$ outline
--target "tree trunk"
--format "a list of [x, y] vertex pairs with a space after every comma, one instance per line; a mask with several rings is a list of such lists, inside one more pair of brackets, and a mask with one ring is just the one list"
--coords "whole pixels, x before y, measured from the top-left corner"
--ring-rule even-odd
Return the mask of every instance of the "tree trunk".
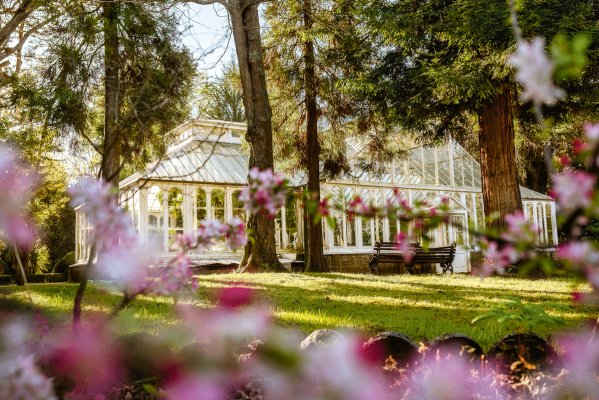
[[[307, 151], [308, 190], [311, 195], [316, 194], [320, 199], [320, 178], [319, 171], [320, 149], [318, 137], [318, 117], [316, 91], [315, 54], [313, 41], [309, 39], [304, 42], [304, 76], [306, 111]], [[324, 262], [323, 243], [322, 218], [316, 225], [312, 216], [308, 216], [308, 243], [303, 245], [308, 246], [308, 258], [306, 261], [306, 272], [326, 272], [326, 266]], [[305, 32], [311, 30], [313, 25], [312, 8], [311, 0], [304, 0], [302, 12]]]
[[[238, 62], [242, 84], [244, 104], [247, 124], [246, 140], [250, 146], [249, 169], [256, 167], [261, 170], [274, 168], [271, 116], [271, 112], [266, 83], [260, 32], [258, 5], [252, 4], [254, 0], [238, 0], [235, 5], [229, 9]], [[255, 272], [260, 271], [286, 271], [278, 259], [276, 251], [274, 220], [264, 215], [248, 215], [247, 227], [251, 229], [254, 241], [253, 245], [247, 245], [244, 250], [244, 258], [239, 271]]]
[[103, 4], [105, 51], [105, 106], [104, 141], [102, 165], [102, 176], [105, 180], [118, 187], [119, 180], [120, 158], [120, 151], [118, 125], [119, 121], [119, 57], [118, 48], [119, 44], [118, 29], [118, 11], [119, 5], [115, 2], [107, 2]]
[[514, 130], [512, 110], [511, 108], [512, 98], [509, 88], [505, 87], [501, 93], [486, 101], [479, 110], [480, 139], [480, 152], [482, 187], [485, 215], [495, 217], [490, 226], [505, 226], [505, 214], [510, 214], [522, 209], [521, 199], [515, 157]]

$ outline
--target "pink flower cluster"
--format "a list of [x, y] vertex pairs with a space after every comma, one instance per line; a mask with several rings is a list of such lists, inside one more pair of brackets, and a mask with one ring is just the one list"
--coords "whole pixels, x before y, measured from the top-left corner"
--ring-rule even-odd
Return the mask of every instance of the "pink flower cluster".
[[395, 248], [403, 254], [403, 257], [407, 263], [410, 263], [414, 254], [414, 243], [416, 240], [413, 235], [409, 235], [403, 232], [399, 232], [396, 236], [395, 241], [396, 243]]
[[54, 400], [52, 380], [45, 376], [38, 368], [35, 355], [28, 351], [25, 345], [29, 329], [27, 323], [23, 320], [5, 318], [1, 323], [0, 328], [0, 398], [11, 400], [27, 399], [36, 400]]
[[562, 173], [553, 176], [553, 187], [550, 195], [556, 198], [557, 205], [561, 214], [568, 216], [578, 209], [587, 209], [591, 204], [593, 199], [596, 182], [596, 176], [583, 171], [573, 171], [568, 169]]
[[505, 272], [505, 267], [513, 264], [523, 259], [534, 257], [535, 255], [533, 248], [541, 229], [533, 222], [525, 218], [524, 214], [520, 211], [515, 213], [506, 215], [507, 230], [500, 233], [499, 238], [506, 243], [499, 243], [493, 240], [489, 240], [483, 252], [485, 262], [482, 267], [478, 272], [483, 276], [489, 276], [496, 272], [501, 274]]
[[269, 218], [273, 218], [285, 203], [287, 196], [287, 182], [280, 173], [274, 174], [271, 169], [261, 171], [255, 167], [249, 171], [249, 185], [243, 189], [238, 199], [244, 202], [244, 208], [253, 214], [266, 214]]
[[[96, 270], [101, 276], [115, 280], [129, 296], [145, 293], [149, 294], [154, 293], [166, 294], [189, 286], [192, 274], [188, 267], [189, 262], [184, 254], [180, 255], [166, 266], [160, 268], [151, 266], [154, 262], [151, 253], [142, 242], [133, 226], [133, 222], [128, 214], [118, 205], [116, 196], [112, 187], [103, 181], [88, 178], [81, 181], [80, 184], [69, 189], [72, 200], [73, 206], [81, 205], [80, 211], [86, 213], [87, 219], [91, 226], [90, 240], [98, 247], [98, 256], [95, 266]], [[197, 282], [191, 281], [192, 290], [197, 288]]]
[[247, 239], [245, 229], [245, 225], [243, 221], [234, 217], [227, 223], [223, 223], [217, 220], [201, 221], [201, 228], [194, 232], [182, 234], [178, 235], [175, 241], [171, 246], [172, 250], [183, 252], [190, 250], [200, 249], [207, 252], [213, 244], [220, 238], [224, 236], [226, 241], [226, 245], [229, 250], [234, 251], [243, 246], [247, 243]]
[[191, 262], [184, 253], [179, 253], [175, 259], [170, 261], [166, 266], [160, 267], [156, 267], [147, 275], [146, 279], [142, 280], [144, 286], [137, 288], [137, 293], [160, 295], [166, 295], [175, 292], [179, 292], [184, 289], [188, 288], [194, 291], [198, 289], [199, 285], [197, 277], [193, 277], [193, 273], [190, 268]]
[[81, 180], [78, 185], [73, 186], [68, 189], [68, 192], [71, 197], [71, 203], [73, 207], [81, 206], [79, 211], [85, 213], [88, 221], [91, 226], [90, 238], [100, 248], [106, 248], [110, 249], [121, 244], [125, 247], [139, 242], [139, 238], [134, 228], [130, 215], [118, 206], [116, 189], [106, 182], [89, 177]]
[[536, 104], [551, 104], [565, 96], [565, 92], [553, 84], [553, 72], [555, 68], [555, 63], [549, 58], [545, 52], [545, 42], [544, 38], [539, 37], [530, 42], [518, 41], [516, 53], [510, 57], [510, 61], [516, 70], [515, 78], [524, 88], [521, 98], [522, 102], [531, 100]]
[[25, 217], [26, 209], [23, 207], [28, 204], [31, 193], [35, 188], [38, 178], [37, 174], [20, 161], [18, 154], [9, 148], [0, 146], [0, 231], [3, 231], [11, 241], [14, 241], [21, 246], [29, 249], [35, 241], [36, 235], [31, 221]]
[[574, 270], [582, 271], [585, 275], [588, 281], [597, 293], [599, 290], [599, 252], [591, 242], [584, 240], [579, 241], [571, 241], [560, 245], [557, 250], [556, 255], [564, 259], [565, 262]]

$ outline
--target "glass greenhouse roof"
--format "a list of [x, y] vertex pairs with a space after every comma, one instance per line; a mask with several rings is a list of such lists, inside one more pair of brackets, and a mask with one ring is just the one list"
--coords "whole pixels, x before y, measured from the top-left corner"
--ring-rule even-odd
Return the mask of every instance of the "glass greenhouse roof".
[[[217, 121], [194, 120], [182, 125], [179, 130], [180, 143], [169, 150], [162, 159], [147, 166], [144, 171], [134, 174], [120, 182], [120, 186], [123, 190], [141, 180], [235, 185], [242, 186], [247, 184], [248, 155], [243, 152], [239, 133], [246, 125]], [[352, 172], [332, 181], [344, 184], [359, 184], [419, 188], [417, 187], [459, 188], [481, 193], [481, 172], [479, 163], [454, 141], [435, 147], [414, 147], [408, 151], [407, 157], [399, 158], [378, 167], [376, 172], [369, 172], [363, 167], [368, 161], [367, 140], [361, 139], [347, 141], [347, 154]], [[550, 197], [526, 188], [520, 187], [522, 199], [553, 201]], [[304, 186], [307, 182], [306, 173], [298, 173], [287, 177], [293, 186]], [[215, 129], [220, 129], [220, 133], [215, 134]]]

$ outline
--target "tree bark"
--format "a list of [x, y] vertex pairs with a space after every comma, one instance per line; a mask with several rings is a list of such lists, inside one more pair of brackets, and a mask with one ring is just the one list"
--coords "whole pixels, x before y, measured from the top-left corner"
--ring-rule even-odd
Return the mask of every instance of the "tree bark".
[[103, 5], [105, 49], [105, 99], [104, 145], [103, 149], [102, 170], [102, 177], [113, 185], [118, 187], [119, 180], [120, 158], [119, 131], [118, 127], [119, 121], [119, 60], [118, 13], [119, 4], [115, 2], [107, 2]]
[[523, 209], [521, 200], [515, 156], [514, 129], [512, 110], [512, 96], [509, 88], [505, 87], [502, 92], [497, 94], [483, 104], [479, 110], [481, 175], [482, 179], [482, 187], [485, 215], [495, 217], [490, 225], [496, 227], [505, 225], [505, 215], [510, 214]]
[[[271, 111], [266, 83], [260, 31], [258, 4], [252, 4], [255, 0], [238, 0], [228, 2], [232, 5], [229, 9], [243, 92], [243, 97], [247, 123], [246, 140], [250, 146], [249, 169], [256, 167], [261, 170], [274, 168]], [[248, 215], [247, 227], [251, 230], [254, 241], [253, 245], [248, 244], [244, 249], [244, 256], [239, 271], [255, 272], [262, 271], [286, 271], [278, 259], [276, 251], [274, 220], [264, 215]]]
[[[316, 86], [315, 59], [314, 43], [309, 37], [304, 43], [304, 78], [306, 111], [307, 155], [308, 191], [310, 195], [316, 195], [319, 200], [320, 197], [320, 177], [319, 173], [320, 147], [318, 137], [318, 118]], [[308, 215], [308, 243], [303, 245], [308, 245], [308, 258], [306, 261], [306, 272], [326, 272], [327, 268], [324, 262], [323, 243], [322, 219], [315, 225], [314, 219]], [[312, 0], [303, 0], [302, 9], [304, 28], [306, 32], [310, 31], [313, 25], [312, 8]]]

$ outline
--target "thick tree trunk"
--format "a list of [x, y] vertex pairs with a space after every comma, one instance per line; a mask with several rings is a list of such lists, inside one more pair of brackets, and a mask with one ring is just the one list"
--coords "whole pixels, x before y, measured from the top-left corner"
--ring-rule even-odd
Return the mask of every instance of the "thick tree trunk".
[[102, 177], [114, 185], [118, 187], [119, 179], [120, 157], [119, 134], [118, 130], [119, 116], [119, 56], [118, 49], [119, 43], [117, 23], [118, 25], [118, 3], [114, 2], [107, 2], [103, 5], [105, 49], [105, 108], [104, 141], [102, 167]]
[[[261, 170], [274, 168], [271, 116], [271, 112], [266, 83], [260, 32], [258, 5], [252, 4], [254, 0], [238, 0], [235, 6], [229, 9], [231, 20], [242, 84], [247, 124], [246, 139], [250, 146], [249, 169], [256, 167]], [[286, 271], [278, 259], [276, 251], [274, 220], [264, 215], [249, 215], [247, 225], [251, 230], [254, 241], [253, 245], [247, 245], [244, 250], [244, 259], [241, 265], [240, 271]]]
[[505, 215], [522, 209], [521, 199], [515, 157], [514, 130], [512, 110], [511, 108], [512, 98], [510, 90], [506, 87], [503, 91], [485, 102], [479, 110], [480, 142], [480, 154], [483, 198], [485, 215], [496, 217], [490, 226], [505, 226]]
[[[304, 42], [304, 76], [306, 111], [307, 151], [308, 190], [310, 194], [316, 194], [319, 198], [320, 194], [320, 178], [319, 171], [320, 149], [318, 137], [318, 117], [316, 91], [315, 54], [313, 41], [309, 39]], [[324, 262], [322, 220], [315, 224], [312, 217], [308, 215], [308, 243], [303, 245], [308, 245], [308, 260], [306, 260], [306, 272], [326, 272], [326, 266]], [[303, 0], [303, 11], [304, 30], [309, 31], [312, 27], [313, 23], [312, 10], [312, 0]]]

